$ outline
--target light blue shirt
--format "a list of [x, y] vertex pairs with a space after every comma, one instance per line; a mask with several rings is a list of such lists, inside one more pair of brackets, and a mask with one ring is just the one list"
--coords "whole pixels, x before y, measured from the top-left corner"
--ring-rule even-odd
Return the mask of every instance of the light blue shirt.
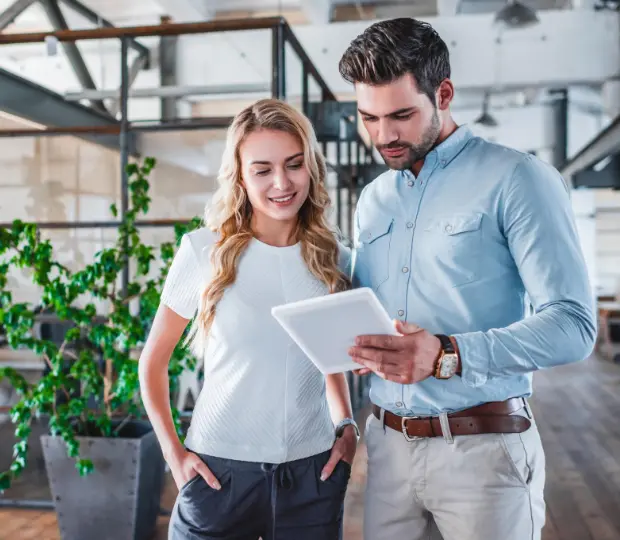
[[352, 269], [354, 285], [371, 287], [392, 317], [412, 322], [431, 332], [455, 336], [462, 358], [462, 374], [447, 380], [429, 379], [407, 386], [384, 380], [372, 373], [370, 401], [399, 415], [422, 416], [460, 410], [486, 402], [531, 396], [533, 371], [582, 360], [592, 352], [596, 334], [594, 300], [566, 186], [557, 170], [531, 155], [494, 144], [473, 135], [468, 127], [462, 126], [428, 154], [417, 179], [410, 171], [388, 171], [364, 188], [356, 208]]

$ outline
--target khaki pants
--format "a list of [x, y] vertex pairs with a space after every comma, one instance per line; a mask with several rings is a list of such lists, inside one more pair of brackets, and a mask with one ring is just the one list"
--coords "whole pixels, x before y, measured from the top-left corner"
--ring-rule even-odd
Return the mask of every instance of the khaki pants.
[[[495, 540], [540, 540], [545, 518], [543, 491], [545, 479], [545, 458], [538, 431], [534, 421], [528, 430], [521, 434], [454, 436], [452, 444], [444, 438], [417, 438], [411, 442], [406, 441], [403, 434], [383, 425], [372, 413], [365, 428], [368, 453], [368, 474], [365, 498], [364, 540]], [[514, 414], [532, 414], [529, 408]]]

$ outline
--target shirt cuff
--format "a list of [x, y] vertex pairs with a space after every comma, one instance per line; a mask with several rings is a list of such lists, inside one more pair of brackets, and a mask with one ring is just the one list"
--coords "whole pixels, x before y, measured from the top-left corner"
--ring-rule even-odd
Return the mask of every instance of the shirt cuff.
[[472, 332], [464, 334], [455, 334], [451, 336], [456, 340], [458, 346], [461, 363], [461, 377], [465, 385], [472, 388], [480, 387], [487, 382], [489, 375], [490, 356], [485, 337], [483, 332]]

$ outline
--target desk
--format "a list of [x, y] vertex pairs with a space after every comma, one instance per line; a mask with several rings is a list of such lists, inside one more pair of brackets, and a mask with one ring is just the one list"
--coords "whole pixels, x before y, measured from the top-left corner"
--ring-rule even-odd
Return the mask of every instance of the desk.
[[599, 339], [598, 348], [601, 355], [609, 360], [613, 361], [620, 356], [620, 343], [613, 343], [611, 339], [610, 324], [620, 325], [620, 302], [598, 302], [598, 309], [599, 331]]

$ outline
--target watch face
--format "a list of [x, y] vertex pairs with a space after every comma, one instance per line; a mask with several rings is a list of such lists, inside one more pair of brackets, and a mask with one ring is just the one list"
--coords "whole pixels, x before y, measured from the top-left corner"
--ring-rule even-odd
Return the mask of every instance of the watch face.
[[440, 378], [448, 378], [453, 376], [456, 372], [458, 364], [458, 359], [456, 354], [445, 354], [443, 357], [440, 368]]

